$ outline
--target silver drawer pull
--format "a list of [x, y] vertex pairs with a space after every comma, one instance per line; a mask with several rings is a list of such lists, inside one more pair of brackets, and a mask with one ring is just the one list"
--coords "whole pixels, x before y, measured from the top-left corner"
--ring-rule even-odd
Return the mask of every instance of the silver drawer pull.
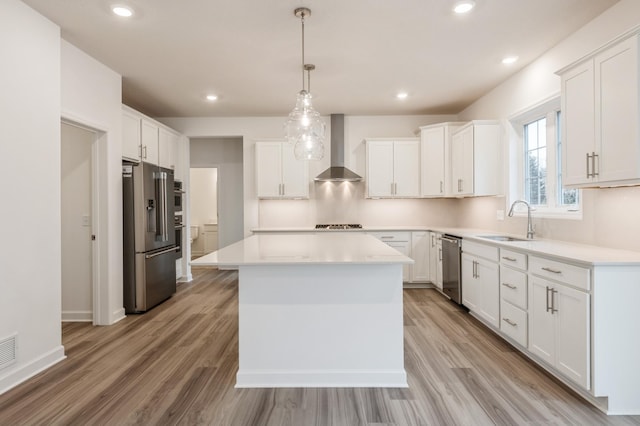
[[506, 256], [503, 256], [502, 259], [513, 262], [517, 261], [517, 259], [515, 258], [510, 257]]
[[392, 239], [395, 237], [391, 236], [381, 236], [381, 239]]
[[518, 287], [511, 284], [507, 283], [506, 283], [502, 283], [502, 285], [510, 289], [515, 289]]
[[503, 318], [503, 321], [512, 326], [516, 327], [517, 325], [518, 324], [512, 321], [508, 318]]
[[558, 270], [547, 267], [542, 267], [541, 269], [545, 271], [550, 272], [556, 274], [560, 274], [563, 272], [560, 270]]

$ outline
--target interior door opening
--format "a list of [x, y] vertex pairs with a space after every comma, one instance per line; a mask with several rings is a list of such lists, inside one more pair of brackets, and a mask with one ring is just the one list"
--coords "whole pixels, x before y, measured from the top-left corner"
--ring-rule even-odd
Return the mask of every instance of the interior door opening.
[[94, 165], [94, 152], [98, 134], [94, 131], [63, 121], [61, 125], [61, 278], [61, 318], [63, 322], [94, 322], [94, 275], [95, 271], [93, 258], [94, 254], [93, 245]]

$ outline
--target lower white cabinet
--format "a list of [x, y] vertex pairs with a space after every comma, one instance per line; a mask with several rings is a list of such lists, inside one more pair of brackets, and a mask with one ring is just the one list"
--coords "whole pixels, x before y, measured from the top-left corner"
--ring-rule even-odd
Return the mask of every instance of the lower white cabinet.
[[429, 278], [430, 232], [426, 231], [415, 231], [411, 233], [411, 258], [416, 262], [410, 266], [410, 281], [415, 283], [428, 282]]
[[462, 304], [490, 324], [498, 329], [500, 318], [500, 301], [498, 251], [497, 247], [472, 242], [468, 242], [463, 239], [462, 247], [463, 253], [461, 258], [462, 280]]
[[[413, 259], [411, 251], [411, 232], [400, 232], [392, 231], [390, 232], [370, 232], [369, 234], [375, 237], [383, 242], [399, 251], [403, 254]], [[405, 264], [403, 267], [403, 282], [411, 282], [411, 276], [410, 265]]]
[[443, 264], [442, 241], [442, 234], [438, 233], [433, 233], [435, 248], [433, 257], [435, 273], [433, 275], [433, 282], [438, 289], [443, 290]]
[[544, 361], [554, 367], [564, 375], [585, 389], [590, 389], [590, 296], [587, 292], [539, 277], [533, 276], [530, 281], [530, 295], [529, 350]]
[[204, 250], [204, 254], [207, 254], [217, 250], [218, 248], [218, 224], [205, 224], [204, 227], [203, 238]]

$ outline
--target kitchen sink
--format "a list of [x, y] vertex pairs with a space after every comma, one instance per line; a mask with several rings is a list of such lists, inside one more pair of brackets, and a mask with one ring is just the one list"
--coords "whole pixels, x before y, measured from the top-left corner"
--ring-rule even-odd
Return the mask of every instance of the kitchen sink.
[[482, 238], [489, 239], [491, 240], [505, 242], [527, 241], [531, 241], [530, 240], [519, 238], [512, 237], [503, 235], [482, 235], [477, 237]]

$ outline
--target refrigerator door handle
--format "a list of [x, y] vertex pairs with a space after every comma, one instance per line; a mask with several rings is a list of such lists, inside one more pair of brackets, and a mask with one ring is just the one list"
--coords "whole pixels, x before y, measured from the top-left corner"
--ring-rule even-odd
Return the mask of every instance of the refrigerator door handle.
[[145, 255], [145, 259], [149, 259], [177, 250], [178, 248], [179, 247], [175, 246], [168, 249], [155, 253], [149, 255]]
[[156, 199], [158, 203], [158, 206], [156, 218], [158, 226], [156, 228], [156, 236], [159, 236], [161, 241], [165, 242], [169, 240], [168, 231], [168, 222], [167, 187], [167, 176], [166, 172], [156, 172], [154, 174], [156, 186]]

